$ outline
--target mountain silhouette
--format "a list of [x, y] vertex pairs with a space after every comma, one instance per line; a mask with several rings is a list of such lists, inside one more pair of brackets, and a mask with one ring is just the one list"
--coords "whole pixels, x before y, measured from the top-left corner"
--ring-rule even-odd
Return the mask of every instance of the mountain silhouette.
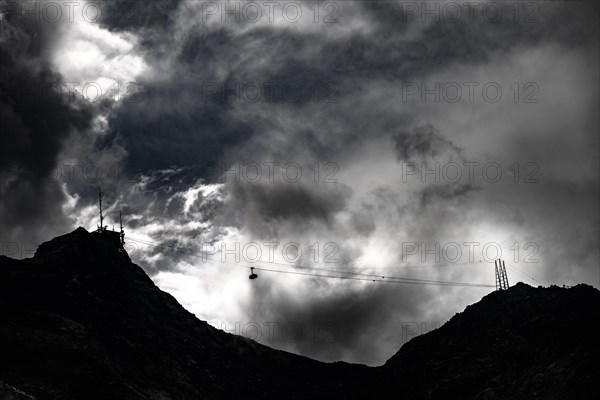
[[170, 295], [160, 290], [138, 265], [133, 264], [115, 235], [79, 229], [40, 245], [33, 258], [21, 260], [0, 256], [0, 399], [126, 400], [131, 399], [313, 399], [317, 398], [486, 399], [597, 399], [600, 373], [598, 313], [600, 309], [600, 291], [590, 286], [535, 288], [521, 283], [505, 291], [493, 292], [455, 316], [440, 328], [412, 339], [381, 367], [370, 367], [342, 362], [325, 363], [264, 346], [246, 338], [218, 330], [188, 312]]

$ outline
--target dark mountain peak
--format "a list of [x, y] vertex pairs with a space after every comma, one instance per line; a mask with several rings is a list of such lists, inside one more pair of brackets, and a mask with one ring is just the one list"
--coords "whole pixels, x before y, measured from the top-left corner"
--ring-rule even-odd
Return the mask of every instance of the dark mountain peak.
[[[536, 288], [523, 283], [518, 283], [506, 290], [492, 292], [454, 316], [438, 329], [412, 339], [387, 361], [385, 367], [394, 373], [416, 374], [426, 380], [420, 384], [415, 383], [411, 389], [415, 397], [427, 390], [453, 398], [454, 391], [461, 389], [461, 398], [531, 398], [532, 393], [538, 393], [538, 397], [556, 399], [569, 397], [565, 388], [569, 387], [581, 394], [581, 398], [591, 398], [591, 392], [592, 382], [598, 378], [600, 350], [596, 340], [600, 330], [591, 323], [600, 317], [600, 291], [591, 286], [582, 284], [569, 288], [554, 286]], [[512, 392], [510, 396], [498, 394]], [[592, 374], [588, 368], [594, 368]]]
[[581, 303], [598, 301], [600, 295], [600, 291], [592, 286], [585, 284], [580, 284], [570, 287], [561, 287], [554, 285], [547, 287], [540, 286], [534, 287], [522, 282], [518, 282], [513, 286], [506, 290], [502, 290], [494, 291], [482, 298], [482, 300], [474, 304], [467, 306], [464, 312], [456, 314], [450, 321], [460, 317], [467, 312], [472, 312], [480, 315], [491, 312], [497, 315], [499, 312], [503, 313], [521, 315], [535, 312], [546, 313], [542, 308], [549, 305], [554, 302], [564, 303], [574, 301]]
[[89, 232], [84, 227], [79, 227], [72, 232], [56, 237], [49, 241], [41, 244], [35, 253], [34, 258], [63, 255], [71, 257], [84, 255], [96, 257], [103, 255], [111, 258], [119, 254], [126, 254], [119, 240], [119, 233], [115, 231]]
[[90, 232], [80, 228], [41, 244], [32, 259], [16, 260], [5, 257], [0, 258], [0, 381], [25, 392], [44, 399], [125, 399], [272, 398], [286, 392], [295, 398], [306, 391], [328, 393], [332, 397], [339, 388], [338, 379], [359, 367], [340, 363], [333, 366], [266, 347], [246, 338], [219, 331], [186, 310], [170, 295], [160, 290], [138, 265], [132, 262], [113, 232]]

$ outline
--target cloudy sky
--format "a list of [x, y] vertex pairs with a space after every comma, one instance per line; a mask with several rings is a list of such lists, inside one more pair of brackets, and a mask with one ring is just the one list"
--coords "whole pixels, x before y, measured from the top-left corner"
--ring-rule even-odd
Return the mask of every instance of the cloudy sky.
[[[319, 1], [271, 2], [186, 0], [145, 2], [85, 1], [68, 2], [0, 1], [1, 220], [2, 253], [18, 258], [31, 257], [38, 243], [81, 226], [93, 231], [98, 224], [97, 191], [102, 186], [109, 229], [122, 211], [129, 254], [161, 288], [173, 294], [188, 310], [221, 329], [251, 337], [269, 345], [322, 360], [382, 364], [408, 339], [442, 323], [494, 289], [494, 258], [505, 259], [510, 284], [522, 281], [532, 285], [587, 283], [599, 287], [599, 55], [598, 6], [593, 2], [503, 2]], [[487, 286], [439, 285], [439, 281], [477, 283]], [[250, 265], [260, 269], [258, 280], [248, 280]], [[383, 275], [413, 279], [410, 283], [391, 282]]]

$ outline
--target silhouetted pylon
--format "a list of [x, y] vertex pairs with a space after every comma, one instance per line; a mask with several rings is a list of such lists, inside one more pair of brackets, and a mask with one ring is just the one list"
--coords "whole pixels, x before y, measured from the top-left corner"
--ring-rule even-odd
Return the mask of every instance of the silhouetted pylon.
[[505, 290], [509, 288], [509, 285], [505, 265], [504, 261], [500, 260], [495, 260], [495, 266], [496, 286], [496, 290]]

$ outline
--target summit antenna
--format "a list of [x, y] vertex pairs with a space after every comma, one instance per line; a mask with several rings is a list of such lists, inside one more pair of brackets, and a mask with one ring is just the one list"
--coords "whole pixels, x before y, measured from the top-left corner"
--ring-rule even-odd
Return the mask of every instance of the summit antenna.
[[100, 187], [98, 192], [99, 194], [99, 204], [100, 220], [100, 224], [98, 227], [98, 232], [103, 232], [105, 229], [103, 222], [104, 218], [103, 219], [102, 202], [102, 193]]
[[123, 245], [125, 244], [124, 240], [125, 234], [123, 227], [122, 220], [122, 214], [120, 210], [119, 214], [120, 228], [120, 241], [121, 245]]

